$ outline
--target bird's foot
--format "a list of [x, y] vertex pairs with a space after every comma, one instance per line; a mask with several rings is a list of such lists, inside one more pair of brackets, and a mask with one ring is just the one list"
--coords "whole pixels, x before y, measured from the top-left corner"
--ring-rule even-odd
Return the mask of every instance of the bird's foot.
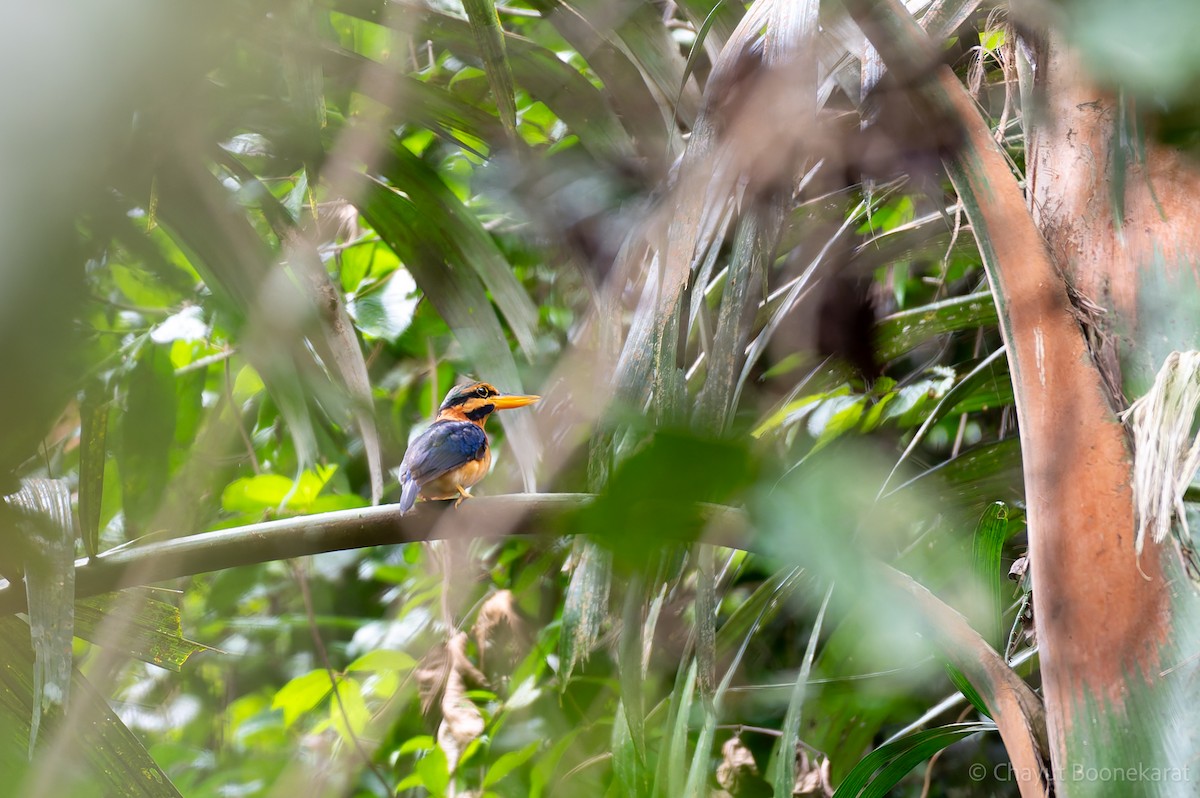
[[456, 488], [459, 495], [454, 504], [455, 509], [466, 499], [472, 498], [470, 493], [459, 484]]

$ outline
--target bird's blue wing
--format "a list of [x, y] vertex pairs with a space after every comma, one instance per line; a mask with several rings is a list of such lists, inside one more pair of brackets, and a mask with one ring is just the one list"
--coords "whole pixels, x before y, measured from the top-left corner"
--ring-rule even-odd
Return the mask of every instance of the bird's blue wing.
[[442, 421], [434, 424], [414, 440], [404, 458], [401, 468], [401, 480], [406, 482], [410, 480], [424, 483], [468, 462], [479, 459], [485, 454], [488, 443], [485, 432], [476, 424], [463, 421]]

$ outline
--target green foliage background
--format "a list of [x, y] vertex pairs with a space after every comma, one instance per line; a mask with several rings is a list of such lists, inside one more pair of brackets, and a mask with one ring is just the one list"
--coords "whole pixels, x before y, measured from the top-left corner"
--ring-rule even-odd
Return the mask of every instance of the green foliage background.
[[[7, 616], [0, 630], [3, 789], [18, 795], [575, 795], [824, 794], [821, 775], [842, 794], [1015, 795], [986, 706], [871, 570], [878, 559], [911, 574], [960, 611], [1035, 685], [1036, 658], [1021, 633], [1021, 590], [1002, 578], [1021, 546], [1020, 467], [1008, 373], [976, 244], [937, 162], [952, 143], [912, 128], [905, 90], [872, 81], [870, 54], [841, 8], [813, 3], [470, 2], [417, 4], [338, 0], [167, 5], [126, 0], [104, 11], [21, 10], [10, 29], [58, 32], [52, 53], [32, 37], [10, 53], [30, 82], [11, 91], [6, 184], [0, 368], [9, 384], [0, 401], [0, 470], [7, 492], [47, 479], [73, 501], [60, 524], [38, 524], [48, 498], [9, 498], [0, 532], [0, 600], [14, 612], [30, 582], [29, 623]], [[563, 509], [512, 522], [526, 536], [481, 538], [447, 510], [439, 542], [336, 551], [290, 562], [250, 553], [242, 566], [177, 580], [129, 599], [34, 598], [38, 582], [83, 555], [273, 520], [363, 508], [398, 497], [391, 469], [449, 387], [470, 377], [545, 396], [535, 411], [513, 411], [489, 428], [498, 462], [478, 493], [564, 493]], [[935, 4], [922, 20], [975, 93], [1018, 170], [1025, 150], [1011, 79], [1016, 52], [1005, 20], [964, 2]], [[753, 757], [755, 773], [733, 767], [739, 749]], [[44, 695], [67, 680], [69, 703]]]

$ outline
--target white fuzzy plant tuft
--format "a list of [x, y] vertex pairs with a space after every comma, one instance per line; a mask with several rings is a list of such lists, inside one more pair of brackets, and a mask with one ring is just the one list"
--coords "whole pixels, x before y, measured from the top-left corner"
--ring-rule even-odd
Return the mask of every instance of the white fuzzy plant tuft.
[[1193, 433], [1197, 409], [1200, 405], [1200, 351], [1176, 352], [1169, 355], [1158, 373], [1150, 390], [1134, 402], [1120, 417], [1130, 425], [1134, 446], [1134, 500], [1137, 524], [1136, 553], [1141, 554], [1148, 533], [1156, 544], [1166, 539], [1176, 517], [1186, 538], [1188, 530], [1183, 497], [1200, 464], [1200, 435]]

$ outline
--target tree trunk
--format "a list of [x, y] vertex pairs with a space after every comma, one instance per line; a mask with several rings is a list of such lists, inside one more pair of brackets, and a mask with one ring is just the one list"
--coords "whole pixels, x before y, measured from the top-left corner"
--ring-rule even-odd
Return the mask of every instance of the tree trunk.
[[[1193, 704], [1200, 602], [1174, 547], [1149, 544], [1139, 559], [1136, 555], [1131, 466], [1127, 443], [1114, 447], [1111, 435], [1070, 423], [1048, 425], [1022, 414], [1035, 612], [1057, 795], [1111, 795], [1118, 780], [1120, 795], [1191, 795], [1200, 773], [1195, 762], [1200, 726]], [[1111, 427], [1125, 400], [1143, 394], [1170, 351], [1200, 348], [1195, 262], [1200, 254], [1200, 223], [1195, 202], [1200, 172], [1178, 154], [1147, 143], [1143, 158], [1136, 143], [1122, 142], [1118, 122], [1125, 118], [1115, 97], [1087, 84], [1063, 45], [1055, 40], [1042, 48], [1036, 65], [1038, 112], [1028, 107], [1028, 194], [1032, 213], [1057, 267], [1076, 293], [1077, 314], [1090, 347], [1089, 363], [1102, 374], [1112, 408], [1103, 427]], [[1071, 416], [1087, 399], [1073, 393], [1051, 394], [1044, 400]], [[1046, 338], [1034, 356], [1050, 362], [1063, 341]], [[1036, 384], [1017, 386], [1018, 395], [1040, 389]]]

